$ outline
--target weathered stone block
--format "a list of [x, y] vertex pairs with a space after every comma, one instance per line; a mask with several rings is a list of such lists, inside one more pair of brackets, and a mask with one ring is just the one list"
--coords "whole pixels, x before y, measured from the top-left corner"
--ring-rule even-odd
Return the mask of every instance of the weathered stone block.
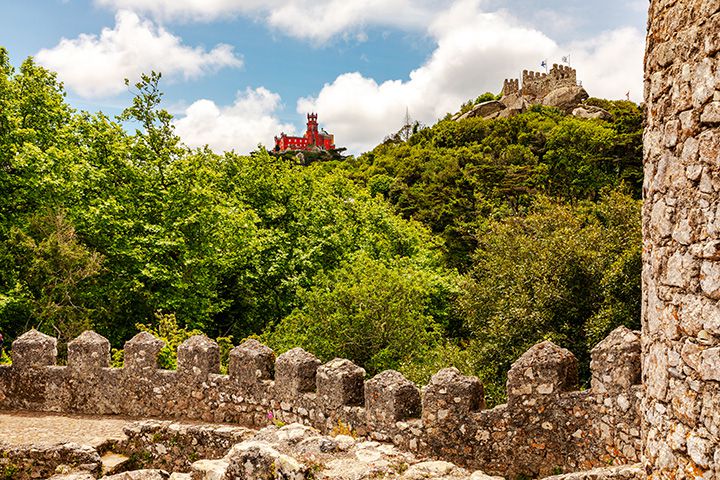
[[701, 122], [706, 123], [720, 123], [720, 102], [710, 102], [705, 106], [701, 115]]
[[165, 344], [165, 342], [155, 337], [151, 334], [147, 332], [140, 332], [125, 344], [124, 351], [124, 368], [130, 370], [157, 369], [158, 365], [157, 361], [159, 352]]
[[315, 391], [316, 385], [316, 373], [320, 362], [315, 356], [300, 348], [294, 348], [279, 356], [275, 364], [275, 389], [278, 396], [285, 399], [294, 399], [303, 393]]
[[44, 334], [34, 329], [33, 329], [19, 337], [13, 342], [11, 355], [14, 367], [21, 368], [37, 368], [54, 365], [56, 364], [57, 352], [57, 339]]
[[246, 441], [234, 446], [226, 456], [228, 466], [224, 478], [231, 479], [303, 479], [308, 478], [308, 468], [294, 458], [279, 452], [266, 442], [260, 441]]
[[218, 344], [214, 341], [204, 335], [195, 335], [186, 340], [178, 347], [177, 358], [177, 370], [180, 374], [192, 376], [202, 379], [213, 373], [219, 373], [220, 365], [220, 353]]
[[346, 405], [364, 405], [364, 382], [365, 370], [346, 359], [335, 359], [317, 368], [317, 393], [324, 405], [330, 408], [336, 408]]
[[714, 261], [703, 261], [700, 273], [700, 283], [703, 293], [710, 298], [716, 300], [720, 299], [720, 262]]
[[109, 366], [110, 358], [110, 342], [100, 335], [92, 331], [85, 331], [75, 339], [68, 343], [68, 366], [79, 373], [89, 372], [93, 372]]
[[444, 422], [450, 421], [461, 422], [466, 421], [471, 413], [482, 409], [485, 405], [483, 387], [478, 378], [463, 375], [455, 368], [442, 369], [432, 377], [428, 385], [423, 389], [422, 402], [422, 410], [423, 420], [427, 425], [437, 421]]
[[667, 261], [665, 272], [664, 285], [672, 286], [681, 288], [685, 288], [689, 286], [693, 278], [697, 274], [698, 267], [692, 255], [688, 254], [683, 254], [678, 251], [673, 254]]
[[272, 379], [274, 372], [275, 354], [270, 348], [253, 339], [248, 339], [238, 346], [232, 349], [229, 355], [229, 363], [228, 372], [231, 377], [244, 384], [249, 385], [253, 385], [260, 381]]
[[420, 392], [416, 386], [397, 371], [387, 370], [368, 380], [365, 384], [365, 406], [368, 425], [391, 425], [399, 421], [419, 416], [421, 409]]
[[507, 385], [508, 403], [511, 405], [524, 402], [530, 397], [537, 401], [549, 400], [556, 397], [561, 392], [573, 390], [577, 385], [578, 376], [577, 369], [577, 360], [571, 352], [548, 341], [544, 341], [533, 346], [514, 363], [508, 373]]
[[707, 380], [720, 381], [720, 347], [713, 348], [709, 348], [702, 351], [700, 355], [700, 362], [697, 369], [703, 380]]
[[621, 325], [613, 331], [591, 351], [591, 371], [592, 375], [591, 384], [593, 391], [600, 393], [619, 390], [627, 390], [630, 386], [640, 384], [642, 366], [640, 357], [641, 349], [639, 332], [635, 332]]
[[669, 380], [667, 352], [668, 348], [665, 344], [657, 343], [651, 345], [643, 359], [643, 370], [645, 378], [650, 377], [654, 380], [646, 386], [646, 391], [647, 395], [653, 398], [664, 401], [667, 393]]

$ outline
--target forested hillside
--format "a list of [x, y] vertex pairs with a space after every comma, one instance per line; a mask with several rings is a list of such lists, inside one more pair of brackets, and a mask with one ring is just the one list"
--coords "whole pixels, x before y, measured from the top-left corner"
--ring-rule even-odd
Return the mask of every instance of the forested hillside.
[[[66, 342], [87, 328], [96, 329], [118, 348], [140, 329], [151, 330], [175, 346], [196, 330], [220, 340], [224, 350], [253, 334], [279, 351], [300, 345], [326, 360], [339, 356], [350, 358], [373, 374], [392, 367], [418, 382], [424, 381], [437, 369], [450, 364], [484, 379], [491, 403], [501, 401], [505, 370], [516, 357], [538, 340], [549, 339], [572, 350], [587, 368], [589, 349], [618, 323], [638, 328], [640, 305], [640, 210], [642, 113], [634, 103], [590, 100], [613, 114], [613, 121], [582, 120], [542, 106], [510, 119], [446, 121], [416, 131], [407, 141], [391, 140], [356, 158], [309, 162], [273, 156], [262, 149], [247, 155], [186, 148], [173, 131], [171, 116], [162, 108], [156, 73], [134, 86], [135, 100], [118, 119], [72, 110], [65, 101], [63, 89], [53, 74], [28, 60], [15, 71], [5, 50], [0, 49], [0, 331], [8, 341], [33, 326]], [[166, 367], [174, 362], [171, 348], [162, 355]]]

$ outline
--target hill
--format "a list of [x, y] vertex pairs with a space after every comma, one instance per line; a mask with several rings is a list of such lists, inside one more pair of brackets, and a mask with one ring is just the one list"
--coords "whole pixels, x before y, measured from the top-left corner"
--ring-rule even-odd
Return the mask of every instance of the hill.
[[356, 158], [304, 161], [291, 157], [274, 157], [261, 149], [247, 156], [186, 147], [173, 131], [172, 118], [162, 107], [158, 73], [143, 77], [132, 105], [117, 118], [71, 110], [54, 75], [28, 59], [17, 71], [10, 65], [6, 51], [0, 49], [0, 329], [8, 342], [32, 326], [59, 337], [61, 344], [92, 327], [118, 347], [140, 329], [164, 337], [170, 346], [161, 356], [165, 366], [174, 364], [174, 347], [198, 330], [220, 339], [226, 351], [247, 336], [259, 336], [280, 352], [299, 344], [325, 360], [338, 356], [352, 359], [371, 373], [396, 368], [418, 382], [450, 363], [483, 379], [493, 402], [502, 401], [504, 377], [510, 362], [539, 339], [550, 339], [574, 351], [587, 371], [589, 348], [619, 323], [637, 328], [640, 300], [640, 109], [629, 102], [587, 101], [612, 113], [612, 120], [574, 118], [554, 108], [535, 106], [513, 118], [444, 120], [403, 140], [399, 136]]

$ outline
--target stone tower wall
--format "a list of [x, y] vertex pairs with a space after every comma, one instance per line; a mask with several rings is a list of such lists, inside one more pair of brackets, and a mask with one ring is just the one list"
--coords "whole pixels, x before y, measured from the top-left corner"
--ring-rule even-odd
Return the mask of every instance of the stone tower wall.
[[519, 79], [505, 79], [504, 81], [503, 88], [501, 94], [503, 96], [511, 95], [519, 93]]
[[547, 341], [534, 346], [512, 365], [507, 382], [508, 403], [486, 410], [482, 385], [477, 378], [464, 376], [455, 369], [442, 369], [421, 390], [396, 371], [386, 371], [365, 380], [365, 371], [348, 360], [336, 359], [324, 364], [299, 347], [276, 357], [272, 350], [252, 339], [231, 350], [227, 376], [219, 374], [219, 347], [205, 336], [194, 336], [179, 346], [177, 370], [158, 370], [157, 357], [164, 343], [144, 331], [126, 343], [124, 368], [109, 368], [109, 341], [92, 332], [86, 332], [68, 344], [68, 366], [56, 366], [56, 340], [33, 330], [13, 342], [11, 366], [0, 366], [0, 409], [112, 415], [175, 419], [191, 419], [262, 427], [276, 421], [305, 423], [328, 433], [340, 424], [372, 439], [391, 442], [412, 451], [510, 477], [547, 475], [561, 471], [583, 470], [597, 466], [638, 462], [640, 449], [640, 334], [620, 327], [592, 351], [592, 384], [589, 390], [577, 391], [577, 361], [570, 352]]
[[643, 436], [646, 471], [650, 479], [720, 478], [720, 276], [720, 71], [720, 3], [716, 0], [651, 0], [646, 52], [645, 91], [646, 108], [644, 204], [643, 211], [644, 264], [643, 271], [643, 382], [646, 387]]

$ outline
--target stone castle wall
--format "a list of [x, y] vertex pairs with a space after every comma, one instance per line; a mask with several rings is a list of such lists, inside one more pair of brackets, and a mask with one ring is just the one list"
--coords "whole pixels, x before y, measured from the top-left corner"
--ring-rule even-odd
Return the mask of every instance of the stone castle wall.
[[516, 94], [518, 94], [520, 89], [519, 86], [519, 79], [505, 79], [504, 82], [502, 91], [500, 96], [506, 96]]
[[366, 381], [364, 370], [347, 360], [337, 359], [324, 364], [299, 347], [277, 356], [267, 347], [251, 339], [231, 351], [228, 375], [220, 375], [218, 345], [203, 335], [190, 338], [179, 347], [177, 371], [157, 369], [157, 356], [164, 343], [147, 333], [140, 333], [126, 344], [124, 368], [109, 368], [109, 341], [92, 332], [86, 332], [68, 344], [68, 366], [56, 366], [56, 340], [33, 330], [13, 342], [11, 366], [0, 366], [0, 410], [20, 409], [55, 412], [133, 416], [172, 419], [197, 419], [259, 427], [276, 421], [304, 423], [325, 432], [343, 427], [424, 455], [450, 460], [471, 468], [506, 475], [535, 475], [587, 469], [595, 466], [638, 462], [640, 447], [640, 334], [620, 327], [592, 351], [592, 387], [587, 391], [576, 391], [577, 361], [570, 352], [546, 341], [533, 347], [514, 364], [508, 375], [508, 403], [489, 410], [484, 408], [483, 387], [477, 378], [464, 376], [454, 369], [440, 370], [422, 390], [395, 371], [385, 371]]
[[646, 50], [645, 83], [646, 116], [643, 227], [644, 244], [643, 293], [643, 375], [647, 393], [644, 406], [644, 451], [649, 479], [720, 478], [720, 288], [720, 91], [720, 4], [715, 0], [652, 0]]
[[568, 66], [554, 64], [548, 73], [544, 73], [532, 71], [524, 70], [522, 74], [522, 85], [519, 79], [505, 79], [503, 86], [502, 95], [505, 96], [517, 94], [535, 99], [540, 99], [546, 96], [551, 92], [561, 87], [577, 85], [577, 75], [576, 70]]

